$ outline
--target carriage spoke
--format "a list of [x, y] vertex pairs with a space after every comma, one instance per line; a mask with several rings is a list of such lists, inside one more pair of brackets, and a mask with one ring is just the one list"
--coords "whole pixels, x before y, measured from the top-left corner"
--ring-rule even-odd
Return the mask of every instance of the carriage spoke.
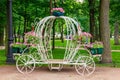
[[28, 68], [31, 70], [32, 68], [29, 64]]
[[85, 68], [88, 73], [90, 73], [89, 69], [87, 67]]
[[91, 62], [92, 63], [90, 59], [87, 59], [89, 60], [85, 63], [90, 63]]
[[83, 67], [82, 75], [83, 74], [85, 74], [85, 67]]
[[[93, 59], [91, 57], [85, 56], [80, 56], [82, 57], [78, 58], [77, 62], [81, 62], [80, 61], [84, 64], [82, 65], [75, 65], [75, 70], [76, 68], [77, 73], [83, 76], [86, 76], [84, 75], [88, 76], [93, 73], [95, 69], [95, 65]], [[81, 68], [81, 66], [82, 66], [82, 67]], [[82, 70], [82, 71], [81, 72], [81, 70]]]
[[22, 66], [20, 70], [23, 71], [25, 68], [25, 66]]
[[78, 69], [79, 70], [83, 69], [83, 66], [79, 66]]
[[88, 69], [93, 69], [93, 66], [87, 66]]

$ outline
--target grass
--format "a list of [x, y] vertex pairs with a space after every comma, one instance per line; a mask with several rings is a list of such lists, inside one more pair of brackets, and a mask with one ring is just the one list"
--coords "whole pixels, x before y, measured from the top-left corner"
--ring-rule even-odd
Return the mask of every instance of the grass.
[[[120, 67], [120, 52], [112, 52], [112, 62], [114, 63], [108, 64], [101, 64], [97, 61], [96, 60], [96, 65], [99, 66], [105, 66], [116, 67]], [[63, 58], [65, 51], [64, 49], [57, 49], [53, 50], [53, 57], [56, 59], [63, 59]], [[0, 50], [0, 65], [6, 65], [6, 59], [5, 50]], [[114, 45], [114, 42], [112, 38], [111, 40], [111, 46], [112, 50], [120, 50], [120, 45]], [[55, 46], [59, 47], [63, 46], [61, 47], [65, 47], [66, 43], [66, 40], [64, 40], [64, 44], [63, 42], [62, 44], [60, 40], [58, 40], [55, 42]], [[83, 55], [86, 53], [86, 52], [82, 50], [81, 52], [80, 50], [82, 56]]]
[[[118, 52], [112, 52], [112, 59], [113, 63], [109, 64], [101, 64], [97, 61], [95, 61], [97, 66], [103, 66], [116, 67], [120, 67], [120, 53]], [[53, 50], [53, 55], [54, 59], [63, 59], [64, 53], [65, 53], [65, 49], [60, 49], [56, 48], [58, 49]], [[6, 65], [6, 61], [5, 50], [0, 50], [0, 65]], [[82, 50], [78, 52], [81, 54], [79, 55], [85, 55], [86, 51]]]
[[[65, 39], [63, 44], [61, 41], [62, 40], [56, 40], [55, 42], [55, 46], [60, 47], [65, 47], [67, 42]], [[120, 45], [114, 45], [114, 39], [111, 39], [110, 42], [111, 46], [111, 50], [120, 50]]]
[[116, 67], [120, 67], [120, 52], [112, 52], [112, 57], [113, 65]]
[[103, 67], [101, 66], [112, 67], [116, 67], [120, 68], [120, 52], [112, 52], [112, 63], [104, 64], [97, 61], [95, 61], [97, 66]]
[[[112, 52], [112, 62], [113, 63], [107, 64], [100, 63], [98, 59], [94, 58], [95, 61], [97, 66], [101, 66], [114, 67], [120, 67], [120, 52]], [[56, 59], [63, 59], [64, 54], [65, 50], [66, 49], [55, 49], [53, 52], [53, 57]], [[84, 50], [80, 50], [79, 53], [80, 57], [82, 55], [87, 55], [89, 54]], [[87, 53], [88, 54], [86, 54], [86, 53]]]
[[112, 51], [113, 50], [120, 50], [120, 45], [114, 45], [114, 39], [111, 39], [110, 42]]
[[64, 53], [65, 53], [65, 49], [60, 49], [56, 48], [58, 49], [54, 49], [52, 53], [53, 53], [53, 58], [56, 59], [63, 59]]
[[67, 41], [65, 40], [63, 41], [65, 42], [63, 42], [59, 40], [55, 40], [55, 46], [58, 47], [66, 47], [66, 45]]
[[0, 50], [0, 65], [5, 65], [6, 63], [6, 59], [5, 50]]

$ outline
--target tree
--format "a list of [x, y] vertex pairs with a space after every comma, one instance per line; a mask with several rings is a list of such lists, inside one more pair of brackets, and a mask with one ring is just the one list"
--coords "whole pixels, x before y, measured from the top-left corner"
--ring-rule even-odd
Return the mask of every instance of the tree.
[[114, 43], [115, 45], [119, 45], [120, 44], [119, 41], [119, 22], [117, 21], [115, 22], [114, 31]]
[[110, 33], [109, 20], [109, 0], [100, 0], [100, 26], [101, 34], [101, 38], [103, 42], [104, 50], [102, 56], [102, 62], [105, 63], [111, 63], [112, 61], [111, 53], [110, 44]]
[[52, 10], [52, 0], [50, 0], [49, 4], [50, 2], [50, 15], [52, 15], [51, 8]]
[[92, 37], [91, 41], [92, 43], [95, 39], [94, 40], [95, 36], [95, 14], [93, 13], [95, 13], [94, 9], [95, 5], [95, 0], [88, 0], [89, 4], [89, 9], [90, 9], [89, 13], [90, 19], [90, 33], [92, 34], [93, 38]]
[[[120, 27], [119, 29], [120, 23], [120, 12], [119, 14], [120, 8], [120, 4], [116, 4], [119, 3], [119, 0], [111, 0], [110, 3], [110, 22], [112, 27], [110, 27], [114, 29], [110, 32], [115, 32], [114, 33], [114, 43], [115, 45], [119, 45], [120, 44], [119, 41], [119, 33], [120, 29], [119, 31]], [[112, 33], [110, 34], [113, 35]]]
[[6, 5], [6, 0], [1, 0], [0, 3], [1, 6], [0, 7], [1, 12], [0, 13], [0, 46], [3, 46], [4, 44], [4, 34], [6, 23], [6, 7], [5, 3]]

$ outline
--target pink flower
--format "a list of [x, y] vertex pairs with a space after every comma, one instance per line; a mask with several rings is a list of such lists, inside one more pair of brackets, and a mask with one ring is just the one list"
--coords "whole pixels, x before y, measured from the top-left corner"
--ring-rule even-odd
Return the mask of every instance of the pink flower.
[[86, 32], [82, 32], [82, 36], [91, 37], [93, 36], [89, 33], [87, 32]]
[[25, 35], [28, 35], [35, 36], [35, 32], [34, 31], [30, 31], [30, 32], [25, 33]]
[[64, 12], [63, 8], [52, 8], [51, 12], [58, 11], [63, 12], [64, 14]]
[[15, 44], [22, 44], [20, 42], [16, 42]]

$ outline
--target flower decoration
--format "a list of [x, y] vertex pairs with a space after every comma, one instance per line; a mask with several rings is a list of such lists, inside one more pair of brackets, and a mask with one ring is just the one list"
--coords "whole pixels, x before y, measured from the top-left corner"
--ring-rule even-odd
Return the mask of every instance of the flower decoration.
[[26, 46], [26, 44], [18, 42], [14, 43], [13, 42], [10, 46], [14, 47], [25, 48]]
[[89, 51], [90, 49], [91, 54], [95, 55], [96, 54], [102, 54], [104, 49], [103, 48], [103, 43], [99, 41], [94, 41], [96, 42], [92, 43], [92, 47], [88, 47]]
[[86, 32], [82, 32], [82, 34], [80, 35], [88, 37], [92, 37], [92, 35], [90, 33]]
[[87, 48], [93, 48], [93, 44], [91, 43], [87, 43], [89, 44], [84, 44], [84, 47]]
[[88, 39], [92, 37], [92, 35], [90, 33], [86, 32], [82, 32], [80, 36], [80, 39], [83, 44], [88, 44], [90, 39]]
[[93, 44], [93, 48], [103, 48], [103, 43], [99, 41], [95, 41]]
[[30, 45], [35, 46], [39, 41], [39, 39], [36, 35], [34, 31], [30, 31], [30, 32], [25, 33], [25, 42], [23, 42], [27, 45]]
[[12, 47], [12, 53], [20, 53], [27, 47], [26, 44], [18, 42], [14, 43], [13, 42], [10, 46]]
[[65, 12], [63, 8], [52, 8], [51, 12], [60, 12], [64, 13]]

